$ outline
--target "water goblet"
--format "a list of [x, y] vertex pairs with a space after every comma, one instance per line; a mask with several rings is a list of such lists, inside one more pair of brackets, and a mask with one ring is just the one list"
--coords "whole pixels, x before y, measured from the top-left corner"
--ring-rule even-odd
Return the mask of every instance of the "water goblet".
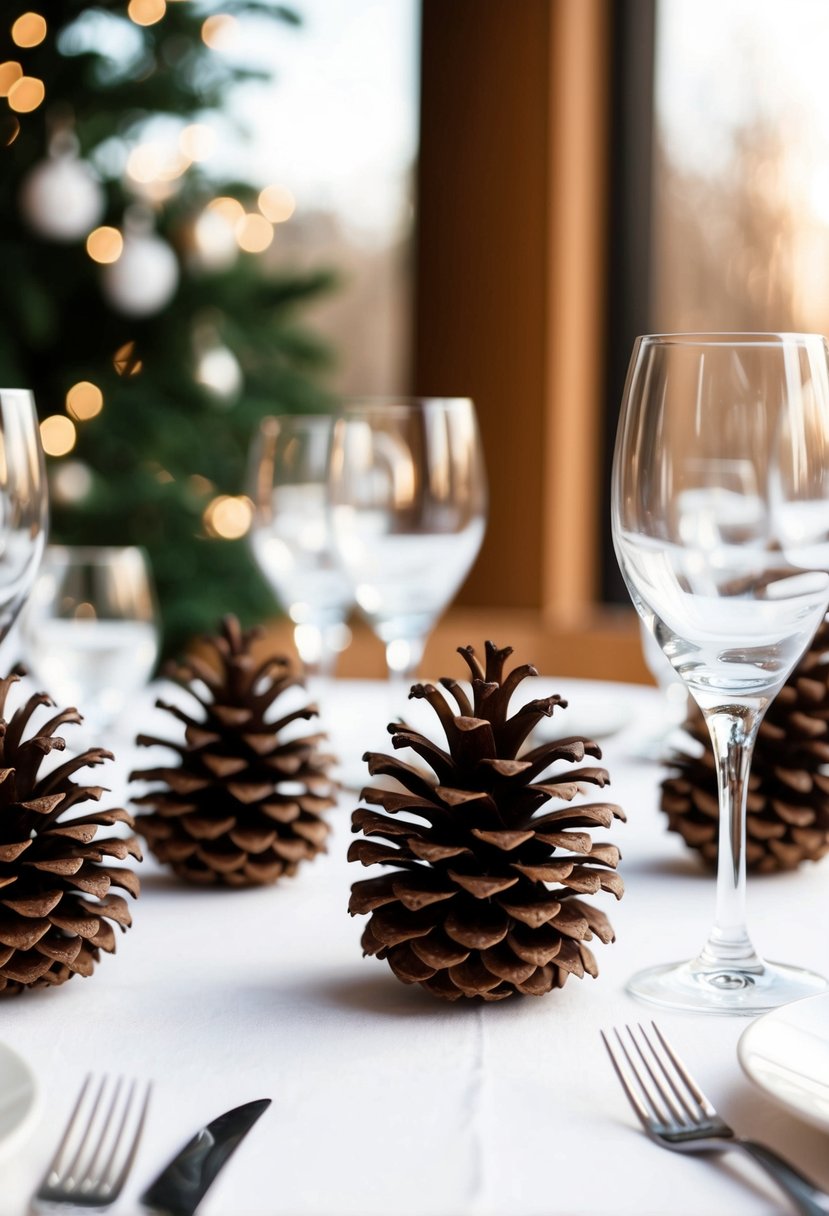
[[30, 391], [23, 389], [0, 389], [0, 642], [5, 639], [31, 591], [44, 552], [48, 522], [48, 499], [45, 467], [34, 400]]
[[765, 710], [808, 645], [826, 611], [829, 594], [829, 347], [821, 336], [793, 334], [691, 334], [641, 337], [633, 348], [615, 449], [612, 494], [612, 528], [617, 557], [634, 606], [704, 714], [710, 731], [718, 774], [720, 814], [715, 922], [701, 953], [689, 962], [655, 966], [634, 976], [627, 986], [634, 995], [659, 1005], [688, 1010], [752, 1014], [828, 988], [824, 979], [800, 968], [763, 961], [748, 936], [745, 915], [745, 797], [754, 741]]
[[332, 422], [331, 415], [287, 415], [263, 418], [251, 448], [248, 492], [255, 506], [250, 541], [255, 560], [293, 622], [296, 648], [311, 681], [332, 676], [338, 654], [351, 641], [346, 621], [353, 606], [352, 590], [333, 553], [327, 506], [327, 471]]
[[415, 676], [429, 632], [460, 587], [480, 549], [486, 523], [487, 489], [482, 448], [473, 403], [467, 398], [387, 399], [355, 401], [343, 406], [334, 424], [329, 469], [329, 494], [333, 542], [342, 567], [351, 584], [357, 606], [384, 646], [391, 679], [406, 685]]
[[102, 744], [102, 732], [111, 729], [149, 680], [158, 655], [157, 611], [150, 573], [143, 551], [136, 547], [87, 546], [69, 547], [49, 545], [21, 622], [20, 634], [26, 664], [38, 682], [61, 707], [75, 706], [84, 718], [81, 734], [66, 742]]

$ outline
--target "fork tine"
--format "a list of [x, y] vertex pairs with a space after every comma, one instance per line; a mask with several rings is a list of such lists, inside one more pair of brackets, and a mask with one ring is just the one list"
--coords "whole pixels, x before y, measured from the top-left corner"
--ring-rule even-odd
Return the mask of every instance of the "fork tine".
[[61, 1175], [62, 1157], [67, 1148], [74, 1131], [84, 1099], [93, 1079], [92, 1074], [88, 1073], [85, 1078], [62, 1137], [47, 1168], [46, 1176], [49, 1181], [58, 1179]]
[[[82, 1189], [92, 1186], [102, 1175], [96, 1173], [96, 1167], [104, 1149], [117, 1107], [123, 1081], [123, 1077], [117, 1077], [106, 1114], [96, 1143], [82, 1176], [78, 1181], [78, 1185]], [[115, 1138], [114, 1145], [117, 1149], [118, 1140], [123, 1126], [123, 1123]], [[105, 1077], [102, 1086], [106, 1081]]]
[[75, 1180], [81, 1158], [85, 1150], [93, 1128], [106, 1084], [107, 1079], [105, 1075], [101, 1080], [96, 1093], [92, 1101], [92, 1105], [85, 1128], [70, 1163], [58, 1176], [64, 1185], [74, 1185]]
[[[686, 1125], [692, 1113], [686, 1104], [682, 1100], [675, 1084], [667, 1074], [661, 1061], [656, 1054], [641, 1023], [637, 1025], [642, 1043], [636, 1036], [631, 1026], [625, 1026], [628, 1034], [656, 1091], [672, 1119], [679, 1125]], [[642, 1041], [649, 1050], [650, 1055], [670, 1084], [670, 1090], [662, 1083], [659, 1076], [655, 1073], [650, 1060], [643, 1050]], [[671, 1098], [671, 1089], [684, 1109], [685, 1115], [677, 1106]], [[640, 1076], [640, 1085], [643, 1083]]]
[[[109, 1181], [109, 1176], [116, 1154], [115, 1150], [120, 1142], [127, 1114], [126, 1110], [111, 1157], [107, 1164], [107, 1169], [104, 1175], [104, 1182], [112, 1192], [117, 1195], [123, 1187], [136, 1156], [143, 1131], [150, 1099], [152, 1084], [148, 1083], [145, 1090], [144, 1099], [133, 1135], [131, 1144], [120, 1171], [114, 1180]], [[132, 1102], [132, 1090], [129, 1097]]]
[[[615, 1049], [603, 1031], [601, 1035], [615, 1071], [626, 1095], [640, 1122], [646, 1131], [651, 1131], [655, 1121], [664, 1122], [664, 1115], [653, 1101], [651, 1094], [643, 1085], [639, 1074], [621, 1038], [618, 1029], [613, 1029], [620, 1048]], [[619, 1054], [621, 1050], [629, 1064], [627, 1069], [624, 1065]], [[637, 1084], [641, 1094], [637, 1093]], [[643, 1097], [647, 1103], [643, 1102]]]
[[669, 1057], [678, 1075], [683, 1081], [705, 1115], [709, 1118], [717, 1117], [716, 1109], [700, 1088], [660, 1028], [655, 1022], [651, 1022], [652, 1027]]

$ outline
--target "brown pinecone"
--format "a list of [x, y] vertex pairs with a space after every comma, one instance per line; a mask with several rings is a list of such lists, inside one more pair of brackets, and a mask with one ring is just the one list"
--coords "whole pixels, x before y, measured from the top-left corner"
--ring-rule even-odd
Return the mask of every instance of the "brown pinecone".
[[65, 749], [65, 741], [54, 734], [62, 725], [83, 721], [75, 708], [62, 710], [26, 739], [24, 734], [37, 707], [55, 704], [45, 693], [34, 694], [5, 721], [7, 694], [19, 677], [14, 673], [0, 682], [0, 994], [12, 994], [27, 988], [57, 986], [75, 975], [90, 976], [102, 950], [111, 953], [116, 949], [113, 922], [125, 930], [132, 922], [125, 898], [111, 890], [118, 887], [136, 898], [140, 884], [131, 869], [106, 865], [105, 858], [142, 858], [136, 837], [97, 836], [99, 828], [121, 823], [133, 826], [131, 816], [123, 809], [79, 811], [80, 803], [101, 799], [102, 787], [78, 785], [71, 777], [81, 769], [96, 766], [113, 757], [110, 752], [93, 747], [40, 776], [39, 767], [47, 754]]
[[[746, 865], [758, 873], [793, 869], [806, 860], [816, 861], [829, 852], [829, 682], [829, 623], [823, 622], [810, 647], [768, 709], [758, 733], [749, 780], [746, 821], [747, 836]], [[718, 853], [718, 796], [715, 763], [709, 733], [701, 712], [695, 708], [684, 728], [698, 746], [686, 752], [677, 752], [665, 762], [673, 772], [661, 784], [661, 808], [667, 815], [669, 829], [680, 833], [689, 846], [698, 850], [707, 863], [714, 867]]]
[[166, 673], [200, 705], [196, 717], [160, 699], [156, 703], [185, 725], [183, 743], [139, 734], [137, 743], [147, 746], [160, 744], [178, 753], [179, 763], [135, 771], [129, 777], [161, 783], [133, 801], [152, 810], [137, 816], [136, 825], [156, 857], [185, 879], [200, 884], [222, 884], [235, 887], [272, 883], [324, 849], [329, 827], [321, 814], [334, 804], [335, 784], [327, 774], [333, 759], [318, 749], [324, 735], [298, 736], [287, 729], [296, 721], [316, 717], [318, 710], [311, 703], [271, 721], [269, 712], [283, 692], [301, 683], [285, 657], [271, 656], [258, 663], [250, 652], [251, 641], [262, 631], [242, 632], [235, 618], [225, 617], [220, 637], [206, 639], [219, 662], [216, 667], [196, 655]]
[[[392, 871], [353, 884], [349, 912], [370, 915], [362, 936], [363, 953], [386, 959], [397, 977], [450, 1000], [471, 996], [495, 1001], [518, 993], [540, 995], [564, 984], [569, 974], [597, 974], [596, 961], [586, 943], [595, 935], [606, 944], [615, 938], [607, 917], [577, 896], [606, 889], [620, 899], [624, 885], [614, 870], [620, 854], [613, 844], [592, 842], [590, 830], [625, 818], [621, 808], [605, 802], [586, 804], [577, 799], [586, 784], [602, 787], [609, 781], [605, 769], [591, 766], [547, 773], [556, 762], [579, 764], [585, 756], [602, 757], [596, 743], [575, 737], [544, 743], [520, 755], [523, 743], [542, 717], [567, 704], [558, 696], [532, 701], [508, 718], [509, 699], [524, 677], [538, 675], [533, 666], [516, 667], [504, 678], [503, 665], [512, 652], [487, 641], [485, 669], [470, 646], [459, 649], [472, 675], [472, 703], [457, 680], [440, 681], [457, 703], [457, 711], [434, 685], [414, 685], [409, 696], [430, 702], [446, 734], [448, 752], [403, 723], [388, 726], [394, 748], [410, 748], [428, 764], [435, 777], [394, 757], [367, 752], [370, 776], [393, 777], [401, 789], [368, 788], [361, 798], [384, 812], [361, 808], [352, 813], [353, 830], [364, 834], [349, 847], [349, 860], [393, 866]], [[552, 799], [554, 809], [537, 814]]]

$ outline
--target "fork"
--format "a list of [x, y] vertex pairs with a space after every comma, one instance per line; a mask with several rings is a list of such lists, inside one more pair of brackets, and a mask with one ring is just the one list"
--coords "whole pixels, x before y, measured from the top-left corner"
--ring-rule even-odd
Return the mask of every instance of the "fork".
[[96, 1084], [91, 1074], [85, 1079], [62, 1138], [32, 1201], [33, 1209], [40, 1203], [67, 1205], [77, 1208], [106, 1208], [118, 1198], [134, 1160], [146, 1118], [151, 1086], [140, 1086], [133, 1080], [128, 1085], [119, 1076], [112, 1085], [105, 1075]]
[[624, 1026], [627, 1038], [614, 1027], [615, 1044], [602, 1030], [601, 1035], [628, 1100], [649, 1138], [664, 1148], [685, 1153], [740, 1150], [762, 1166], [789, 1198], [797, 1211], [808, 1216], [825, 1216], [829, 1211], [829, 1197], [793, 1167], [764, 1145], [737, 1136], [703, 1093], [656, 1023], [652, 1022], [652, 1035], [639, 1023], [638, 1036], [630, 1026]]

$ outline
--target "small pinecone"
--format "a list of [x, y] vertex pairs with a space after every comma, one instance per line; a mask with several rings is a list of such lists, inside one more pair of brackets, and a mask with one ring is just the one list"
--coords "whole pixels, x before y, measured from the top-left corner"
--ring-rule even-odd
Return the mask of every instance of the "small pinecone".
[[142, 858], [136, 837], [98, 836], [98, 829], [121, 823], [133, 827], [132, 817], [123, 809], [80, 811], [80, 803], [99, 800], [104, 788], [78, 785], [70, 778], [80, 769], [97, 766], [113, 758], [110, 752], [94, 747], [39, 776], [40, 763], [53, 751], [63, 751], [66, 743], [53, 732], [65, 724], [83, 721], [75, 708], [60, 712], [27, 738], [22, 737], [36, 708], [55, 704], [45, 693], [34, 694], [5, 721], [6, 701], [17, 674], [0, 681], [0, 994], [18, 993], [25, 988], [58, 986], [76, 974], [90, 976], [102, 951], [115, 952], [114, 922], [124, 931], [132, 922], [125, 898], [111, 890], [118, 887], [137, 898], [140, 883], [131, 869], [106, 865], [105, 858]]
[[[749, 780], [746, 822], [747, 835], [746, 866], [759, 873], [793, 869], [806, 860], [816, 861], [829, 852], [829, 632], [829, 622], [822, 623], [811, 646], [768, 709], [758, 733]], [[698, 850], [709, 865], [715, 865], [718, 853], [718, 795], [715, 763], [708, 729], [700, 711], [696, 709], [684, 727], [697, 745], [697, 751], [678, 752], [665, 761], [673, 773], [661, 783], [661, 809], [667, 814], [669, 829], [680, 833], [689, 846]]]
[[[351, 914], [371, 914], [362, 936], [363, 953], [385, 958], [398, 978], [452, 1001], [465, 996], [497, 1001], [517, 993], [540, 995], [564, 984], [569, 974], [597, 974], [595, 958], [585, 943], [595, 935], [606, 944], [615, 938], [607, 917], [577, 896], [607, 889], [620, 899], [624, 885], [614, 870], [620, 854], [613, 844], [592, 842], [589, 830], [625, 818], [621, 809], [613, 804], [577, 802], [585, 784], [603, 787], [609, 779], [604, 768], [584, 767], [553, 774], [546, 771], [558, 762], [579, 764], [586, 755], [601, 758], [596, 743], [573, 737], [543, 744], [518, 756], [527, 737], [541, 719], [567, 703], [557, 696], [531, 701], [508, 718], [509, 699], [524, 677], [538, 675], [532, 666], [517, 667], [504, 677], [503, 666], [512, 651], [487, 642], [485, 669], [470, 646], [459, 649], [472, 675], [472, 702], [458, 681], [442, 679], [459, 712], [434, 685], [414, 685], [410, 697], [428, 700], [447, 735], [448, 752], [404, 724], [389, 724], [394, 748], [410, 748], [431, 767], [434, 777], [389, 755], [366, 753], [370, 776], [393, 777], [402, 789], [367, 788], [361, 798], [384, 812], [361, 808], [352, 813], [353, 830], [364, 834], [350, 846], [349, 860], [393, 866], [391, 872], [354, 883], [349, 908]], [[554, 809], [536, 814], [549, 800], [556, 800]]]
[[195, 699], [200, 708], [195, 717], [161, 699], [155, 702], [185, 725], [183, 743], [139, 734], [138, 745], [162, 745], [178, 753], [178, 764], [133, 771], [130, 778], [162, 783], [133, 801], [153, 809], [138, 816], [135, 824], [156, 857], [181, 877], [198, 884], [222, 884], [235, 887], [268, 884], [324, 851], [329, 828], [321, 813], [334, 805], [335, 782], [327, 775], [333, 758], [318, 750], [324, 735], [297, 736], [284, 730], [297, 720], [315, 718], [318, 709], [310, 703], [271, 722], [268, 711], [286, 690], [300, 684], [287, 658], [274, 656], [257, 663], [250, 652], [251, 642], [261, 631], [242, 632], [235, 617], [224, 618], [221, 635], [207, 640], [219, 661], [216, 668], [196, 655], [166, 673]]

